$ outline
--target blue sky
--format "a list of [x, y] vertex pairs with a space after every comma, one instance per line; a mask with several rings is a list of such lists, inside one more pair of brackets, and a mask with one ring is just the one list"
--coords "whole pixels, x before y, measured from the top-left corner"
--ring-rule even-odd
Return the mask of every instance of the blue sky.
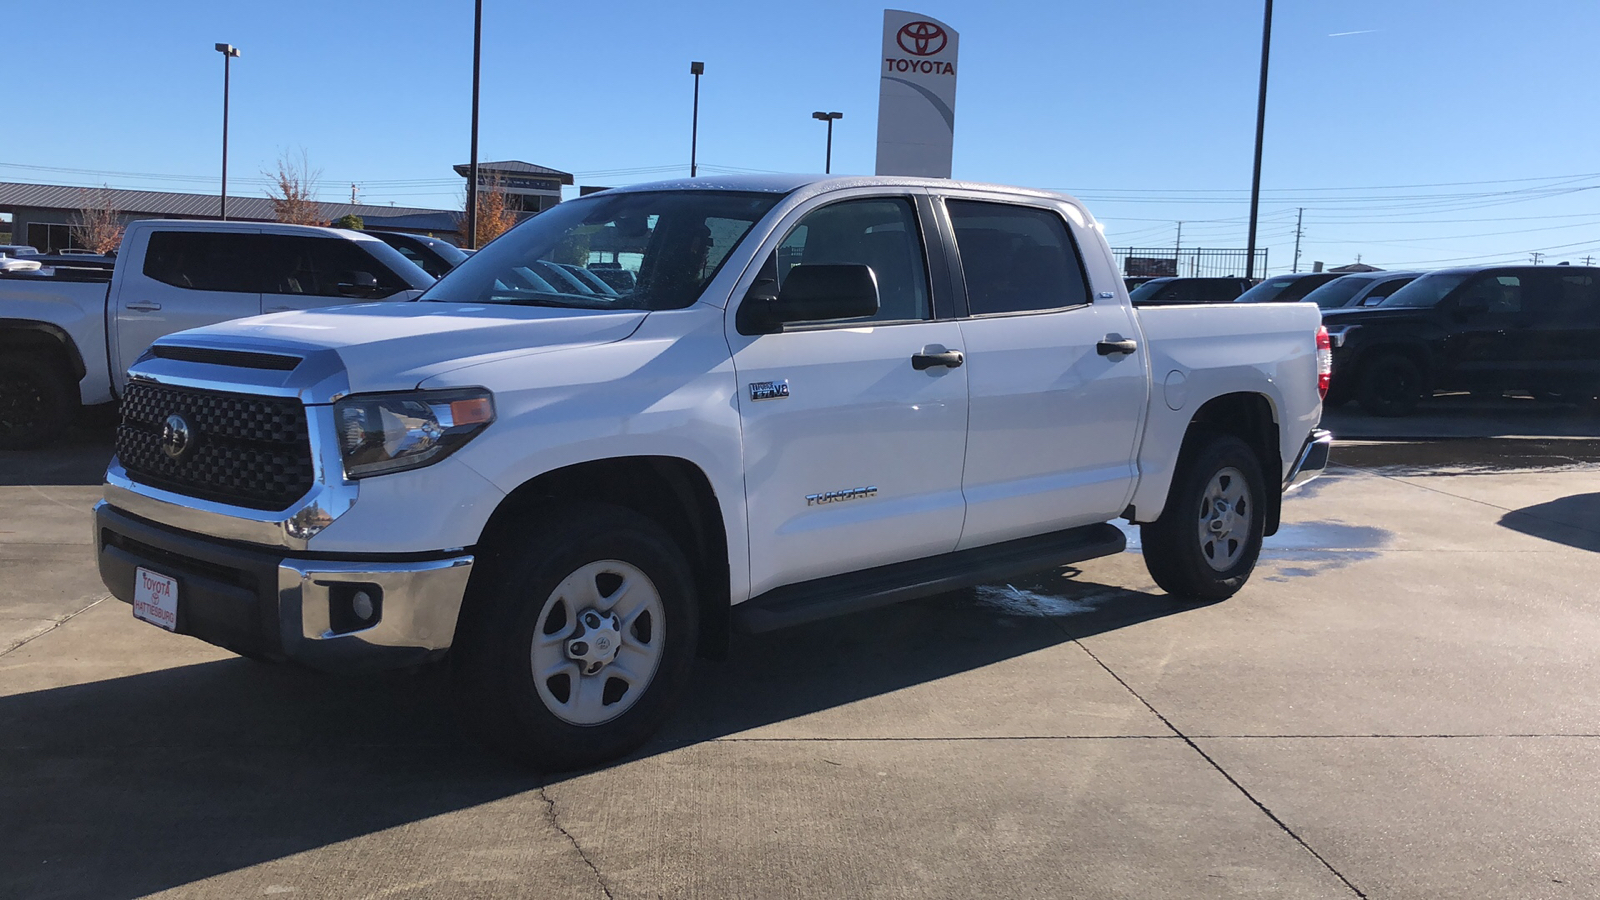
[[[1296, 207], [1305, 207], [1302, 265], [1362, 261], [1391, 268], [1508, 260], [1600, 258], [1600, 121], [1592, 102], [1600, 82], [1600, 3], [1461, 0], [1277, 0], [1260, 227], [1273, 273], [1290, 269]], [[471, 1], [79, 2], [64, 28], [33, 20], [6, 44], [12, 109], [0, 158], [0, 179], [203, 192], [217, 189], [222, 40], [242, 48], [233, 68], [230, 192], [261, 195], [263, 175], [282, 152], [304, 150], [321, 175], [321, 199], [347, 199], [354, 181], [364, 202], [457, 207], [462, 184], [449, 167], [468, 158], [472, 7]], [[1063, 189], [1080, 196], [1105, 223], [1112, 245], [1171, 246], [1181, 219], [1185, 246], [1245, 246], [1262, 9], [1261, 0], [1123, 0], [1113, 3], [927, 1], [909, 4], [961, 31], [954, 174], [959, 178]], [[691, 60], [703, 60], [699, 158], [703, 171], [819, 171], [825, 128], [808, 114], [822, 108], [845, 112], [834, 133], [834, 172], [872, 172], [882, 3], [618, 2], [554, 4], [485, 0], [481, 159], [517, 158], [577, 173], [580, 183], [613, 185], [688, 174]]]

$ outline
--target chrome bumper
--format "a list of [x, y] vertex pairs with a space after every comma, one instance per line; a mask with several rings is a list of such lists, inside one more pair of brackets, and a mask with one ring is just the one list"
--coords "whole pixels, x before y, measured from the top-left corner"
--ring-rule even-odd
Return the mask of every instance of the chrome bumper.
[[1300, 452], [1284, 483], [1284, 490], [1288, 491], [1314, 479], [1327, 467], [1333, 436], [1328, 430], [1316, 429], [1309, 435]]
[[[266, 547], [223, 540], [158, 525], [102, 501], [95, 508], [96, 543], [102, 580], [116, 598], [132, 604], [135, 573], [141, 567], [178, 580], [178, 631], [238, 652], [293, 660], [328, 671], [402, 667], [441, 655], [451, 644], [474, 558], [459, 552], [436, 557], [351, 561], [296, 558]], [[363, 594], [372, 611], [363, 619], [360, 615], [356, 594]]]

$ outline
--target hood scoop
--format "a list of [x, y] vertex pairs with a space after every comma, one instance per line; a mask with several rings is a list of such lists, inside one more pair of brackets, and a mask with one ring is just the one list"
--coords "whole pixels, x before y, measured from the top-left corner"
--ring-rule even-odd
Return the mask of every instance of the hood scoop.
[[303, 361], [303, 357], [296, 355], [163, 344], [156, 344], [151, 347], [151, 355], [157, 358], [186, 362], [250, 369], [281, 371], [292, 371]]

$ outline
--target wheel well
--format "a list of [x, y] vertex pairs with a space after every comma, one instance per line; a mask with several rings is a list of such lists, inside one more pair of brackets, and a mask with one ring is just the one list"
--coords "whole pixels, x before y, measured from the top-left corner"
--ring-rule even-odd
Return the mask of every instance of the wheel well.
[[1200, 436], [1209, 433], [1220, 433], [1238, 437], [1252, 449], [1259, 460], [1266, 482], [1266, 535], [1272, 535], [1278, 530], [1281, 513], [1281, 482], [1283, 470], [1279, 442], [1279, 428], [1270, 403], [1264, 395], [1251, 393], [1233, 393], [1214, 398], [1198, 408], [1186, 431], [1180, 460], [1192, 453]]
[[74, 381], [80, 381], [86, 375], [86, 368], [81, 356], [68, 334], [57, 326], [46, 323], [26, 320], [0, 319], [0, 350], [9, 353], [37, 353], [59, 363], [72, 377]]
[[1433, 369], [1430, 356], [1426, 348], [1420, 345], [1400, 343], [1375, 345], [1365, 349], [1352, 363], [1352, 378], [1359, 379], [1366, 366], [1379, 359], [1389, 356], [1398, 356], [1408, 359], [1417, 365], [1422, 375], [1425, 391], [1431, 387], [1433, 380]]
[[679, 543], [695, 578], [699, 607], [700, 655], [719, 659], [725, 655], [728, 643], [730, 607], [727, 539], [720, 508], [708, 479], [695, 464], [675, 457], [627, 457], [584, 462], [545, 473], [516, 488], [502, 501], [486, 525], [478, 546], [492, 547], [545, 507], [554, 503], [576, 501], [606, 503], [630, 509], [653, 520]]

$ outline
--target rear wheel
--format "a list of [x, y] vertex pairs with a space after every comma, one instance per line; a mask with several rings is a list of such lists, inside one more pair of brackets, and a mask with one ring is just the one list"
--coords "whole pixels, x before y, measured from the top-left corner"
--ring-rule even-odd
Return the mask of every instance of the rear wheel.
[[1171, 595], [1205, 601], [1218, 601], [1232, 596], [1246, 583], [1258, 559], [1265, 530], [1265, 486], [1258, 458], [1242, 440], [1228, 435], [1197, 436], [1191, 448], [1186, 448], [1162, 515], [1156, 521], [1141, 525], [1141, 539], [1146, 566], [1156, 583]]
[[71, 422], [79, 406], [75, 386], [60, 365], [45, 357], [31, 354], [0, 357], [0, 450], [20, 450], [42, 446], [57, 437]]
[[1421, 368], [1409, 358], [1394, 353], [1373, 359], [1364, 365], [1360, 371], [1357, 398], [1364, 410], [1373, 416], [1392, 417], [1407, 416], [1414, 412], [1421, 399], [1423, 387], [1423, 374]]
[[673, 539], [650, 519], [620, 507], [593, 505], [548, 510], [533, 527], [503, 541], [473, 581], [453, 657], [456, 695], [470, 726], [495, 748], [534, 768], [547, 771], [569, 769], [605, 761], [637, 748], [666, 720], [686, 684], [696, 651], [697, 610], [688, 566]]

